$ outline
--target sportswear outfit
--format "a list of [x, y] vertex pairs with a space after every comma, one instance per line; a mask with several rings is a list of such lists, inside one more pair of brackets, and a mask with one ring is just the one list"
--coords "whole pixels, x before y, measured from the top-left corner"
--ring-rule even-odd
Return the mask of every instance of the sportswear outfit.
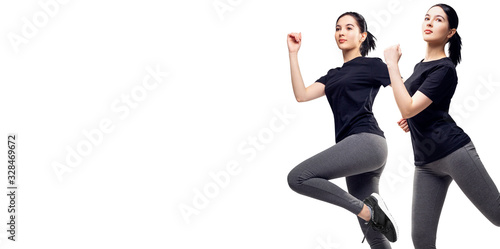
[[[416, 168], [415, 167], [412, 213], [412, 239], [416, 249], [435, 248], [437, 228], [441, 212], [449, 185], [454, 180], [463, 192], [485, 217], [497, 226], [500, 226], [500, 193], [485, 169], [469, 136], [458, 126], [448, 113], [450, 103], [458, 82], [455, 66], [450, 59], [446, 57], [438, 60], [426, 62], [422, 61], [415, 66], [413, 74], [403, 83], [412, 97], [418, 90], [433, 101], [431, 105], [424, 110], [407, 121], [410, 130]], [[461, 215], [458, 220], [465, 219]]]
[[[336, 68], [330, 69], [327, 74], [316, 81], [325, 85], [325, 93], [334, 116], [336, 144], [299, 164], [288, 175], [289, 186], [298, 193], [342, 207], [356, 215], [360, 213], [364, 205], [363, 200], [372, 194], [379, 192], [379, 180], [387, 159], [387, 146], [383, 131], [379, 127], [372, 111], [373, 102], [381, 86], [389, 86], [390, 80], [386, 64], [379, 58], [357, 57]], [[362, 219], [358, 219], [363, 232], [367, 231], [366, 238], [371, 247], [377, 249], [384, 249], [391, 248], [390, 244], [382, 233], [366, 229], [374, 229]], [[348, 193], [328, 180], [346, 176]]]

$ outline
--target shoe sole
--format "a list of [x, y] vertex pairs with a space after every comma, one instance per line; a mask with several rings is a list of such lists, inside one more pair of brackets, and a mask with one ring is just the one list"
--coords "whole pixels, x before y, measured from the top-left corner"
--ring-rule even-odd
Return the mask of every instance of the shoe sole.
[[376, 193], [372, 193], [371, 197], [372, 196], [376, 199], [379, 206], [389, 219], [393, 225], [395, 229], [396, 233], [396, 241], [399, 237], [399, 233], [397, 225], [394, 219], [389, 212], [387, 207], [385, 203], [381, 197]]

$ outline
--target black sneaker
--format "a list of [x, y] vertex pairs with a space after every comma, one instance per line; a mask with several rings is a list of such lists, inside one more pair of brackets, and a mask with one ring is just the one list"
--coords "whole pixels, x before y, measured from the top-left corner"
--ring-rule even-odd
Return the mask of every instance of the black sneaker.
[[[380, 232], [391, 242], [395, 242], [398, 237], [398, 229], [396, 224], [393, 218], [390, 214], [383, 200], [377, 193], [373, 193], [372, 195], [368, 197], [363, 201], [366, 205], [370, 207], [372, 211], [372, 215], [371, 219], [367, 224], [375, 230]], [[368, 228], [366, 233], [365, 231], [365, 238], [368, 231]]]

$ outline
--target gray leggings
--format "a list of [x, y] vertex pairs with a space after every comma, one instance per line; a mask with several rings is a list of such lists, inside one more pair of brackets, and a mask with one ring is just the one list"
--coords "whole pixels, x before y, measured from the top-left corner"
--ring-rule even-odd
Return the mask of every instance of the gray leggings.
[[447, 156], [431, 163], [421, 166], [415, 167], [412, 215], [412, 235], [413, 243], [416, 249], [436, 248], [435, 243], [438, 224], [441, 212], [449, 185], [454, 180], [463, 192], [482, 214], [496, 226], [500, 226], [500, 193], [481, 162], [479, 157], [472, 142], [471, 142]]
[[[288, 175], [288, 182], [291, 189], [301, 194], [333, 204], [342, 207], [356, 215], [360, 213], [364, 205], [362, 200], [370, 195], [374, 192], [378, 193], [379, 180], [387, 159], [387, 146], [385, 138], [371, 133], [362, 133], [349, 136], [333, 146], [306, 160], [294, 168]], [[391, 248], [390, 244], [382, 234], [373, 230], [370, 228], [366, 238], [371, 247], [377, 249], [386, 249]], [[328, 180], [346, 176], [346, 180], [349, 193], [348, 193]], [[359, 223], [363, 232], [368, 228], [364, 220], [358, 217]]]

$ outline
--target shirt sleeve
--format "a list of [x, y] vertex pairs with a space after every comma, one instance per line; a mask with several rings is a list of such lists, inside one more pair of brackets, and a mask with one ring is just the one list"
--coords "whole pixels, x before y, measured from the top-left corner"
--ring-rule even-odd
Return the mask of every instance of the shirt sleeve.
[[375, 62], [373, 63], [372, 70], [372, 74], [376, 82], [385, 87], [386, 87], [391, 84], [387, 66], [380, 58], [376, 58]]
[[442, 100], [447, 96], [454, 93], [457, 85], [457, 78], [455, 69], [449, 66], [442, 66], [435, 69], [429, 73], [424, 81], [418, 90], [421, 92], [434, 102], [438, 103]]
[[323, 76], [316, 80], [316, 82], [323, 83], [321, 84], [326, 84], [331, 77], [335, 72], [335, 69], [330, 69], [327, 73], [327, 74]]

